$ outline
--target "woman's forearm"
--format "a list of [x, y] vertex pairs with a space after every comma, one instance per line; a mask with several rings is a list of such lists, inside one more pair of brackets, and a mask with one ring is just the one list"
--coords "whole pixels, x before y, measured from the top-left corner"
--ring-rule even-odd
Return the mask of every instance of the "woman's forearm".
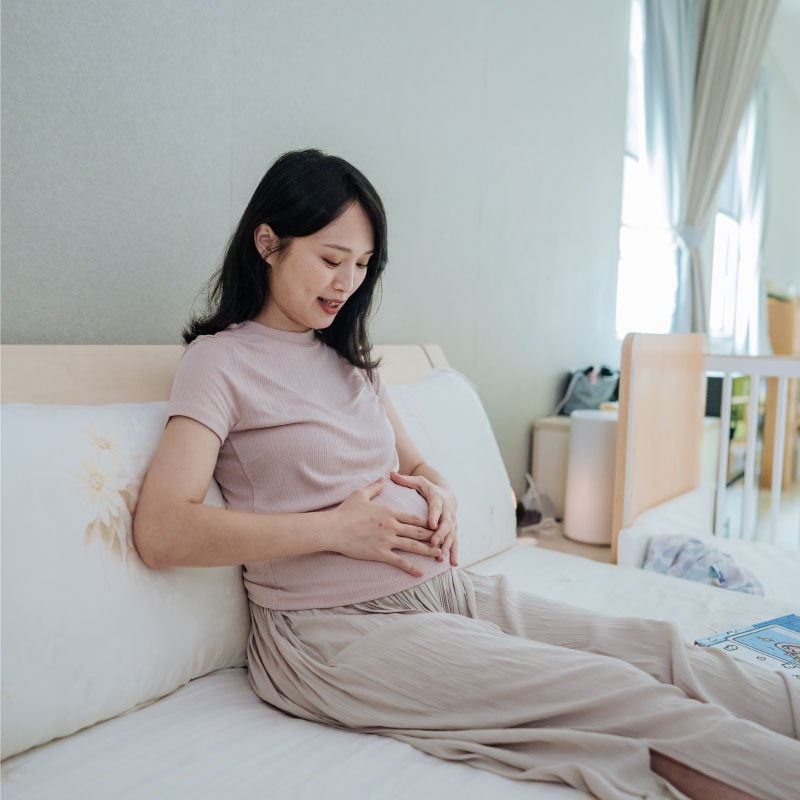
[[144, 534], [149, 545], [150, 561], [148, 565], [155, 568], [175, 566], [196, 567], [237, 565], [331, 549], [330, 535], [332, 526], [331, 511], [299, 513], [261, 513], [219, 508], [188, 501], [154, 515], [150, 521], [134, 518], [134, 537]]
[[426, 478], [438, 486], [448, 489], [452, 489], [441, 474], [432, 467], [423, 461], [412, 470], [409, 474], [413, 476], [421, 476]]

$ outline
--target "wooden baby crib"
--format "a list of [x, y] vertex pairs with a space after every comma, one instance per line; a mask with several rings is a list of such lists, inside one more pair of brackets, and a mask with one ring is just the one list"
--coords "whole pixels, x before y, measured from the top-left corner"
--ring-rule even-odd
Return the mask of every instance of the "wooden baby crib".
[[612, 528], [612, 558], [616, 562], [619, 531], [630, 526], [641, 513], [700, 487], [700, 447], [706, 403], [707, 375], [722, 375], [721, 420], [713, 514], [713, 533], [718, 536], [724, 535], [728, 460], [733, 378], [742, 375], [750, 376], [750, 390], [747, 406], [747, 435], [743, 489], [742, 538], [753, 539], [756, 534], [757, 489], [755, 485], [759, 399], [762, 379], [776, 382], [777, 410], [772, 433], [771, 493], [769, 542], [793, 548], [800, 546], [800, 526], [787, 538], [778, 532], [790, 381], [800, 380], [800, 358], [788, 356], [753, 357], [706, 355], [704, 334], [651, 334], [629, 333], [622, 346]]

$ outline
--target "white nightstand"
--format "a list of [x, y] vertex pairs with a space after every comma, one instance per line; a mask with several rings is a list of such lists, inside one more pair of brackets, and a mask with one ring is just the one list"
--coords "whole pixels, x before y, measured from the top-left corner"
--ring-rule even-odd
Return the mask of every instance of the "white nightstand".
[[563, 518], [565, 503], [570, 430], [570, 418], [566, 416], [552, 416], [535, 420], [533, 425], [531, 475], [537, 488], [546, 494], [553, 503], [558, 520]]

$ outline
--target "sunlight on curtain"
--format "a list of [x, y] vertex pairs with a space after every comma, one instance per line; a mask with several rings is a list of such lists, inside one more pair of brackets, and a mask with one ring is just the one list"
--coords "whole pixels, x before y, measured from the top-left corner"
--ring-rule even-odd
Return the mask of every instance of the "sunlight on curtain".
[[720, 210], [715, 217], [711, 304], [709, 322], [709, 334], [718, 339], [726, 339], [733, 336], [736, 316], [738, 289], [737, 285], [739, 261], [739, 226], [738, 221]]
[[704, 271], [702, 248], [705, 232], [714, 216], [718, 191], [735, 145], [739, 129], [754, 88], [768, 37], [778, 6], [778, 0], [749, 0], [741, 3], [722, 0], [706, 0], [698, 57], [691, 141], [685, 186], [685, 215], [681, 225], [682, 236], [689, 254], [688, 269], [679, 274], [679, 304], [675, 332], [689, 331], [708, 332], [707, 277]]
[[737, 312], [734, 330], [734, 345], [736, 354], [757, 355], [771, 352], [766, 331], [766, 293], [764, 286], [762, 262], [765, 241], [767, 210], [766, 202], [769, 177], [768, 162], [768, 102], [769, 80], [768, 73], [762, 68], [739, 131], [736, 147], [741, 209], [740, 222], [740, 258], [737, 291]]
[[654, 203], [655, 194], [650, 187], [650, 176], [645, 165], [644, 50], [644, 28], [642, 0], [633, 0], [631, 12], [627, 113], [626, 122], [626, 151], [623, 168], [623, 187], [616, 309], [616, 326], [618, 338], [622, 338], [629, 332], [665, 333], [669, 331], [676, 281], [669, 266], [671, 238], [665, 230], [653, 224], [655, 218]]
[[715, 351], [740, 355], [767, 355], [771, 353], [766, 328], [766, 298], [761, 263], [765, 239], [768, 172], [768, 134], [767, 127], [768, 73], [762, 68], [738, 132], [735, 145], [719, 190], [718, 207], [714, 224], [714, 242], [709, 332], [716, 342]]
[[633, 0], [630, 41], [628, 110], [617, 301], [617, 335], [621, 338], [628, 332], [669, 333], [674, 325], [680, 256], [677, 233], [683, 210], [684, 186], [689, 147], [696, 55], [702, 0], [674, 0], [669, 5], [653, 0]]

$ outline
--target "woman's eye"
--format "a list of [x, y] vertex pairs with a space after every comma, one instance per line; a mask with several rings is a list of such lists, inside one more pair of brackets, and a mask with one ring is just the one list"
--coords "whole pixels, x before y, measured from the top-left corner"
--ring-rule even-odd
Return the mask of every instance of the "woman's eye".
[[[336, 267], [340, 266], [342, 262], [333, 262], [325, 258], [323, 258], [326, 264], [332, 267]], [[368, 264], [361, 264], [357, 263], [356, 266], [365, 270], [368, 266]]]

